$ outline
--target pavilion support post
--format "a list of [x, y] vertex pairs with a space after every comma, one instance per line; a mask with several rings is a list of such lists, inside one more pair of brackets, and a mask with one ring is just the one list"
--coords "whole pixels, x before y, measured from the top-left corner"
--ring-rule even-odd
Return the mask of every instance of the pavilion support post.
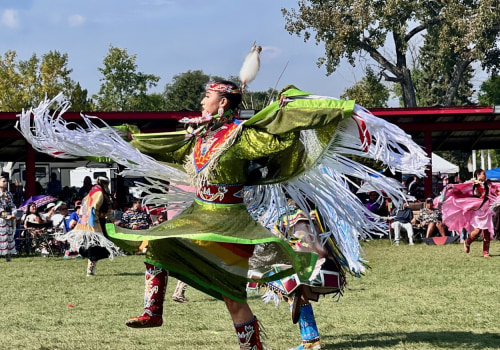
[[[426, 176], [424, 180], [424, 192], [425, 198], [432, 196], [433, 192], [432, 185], [432, 162], [431, 162], [426, 171]], [[430, 130], [426, 130], [424, 134], [424, 137], [425, 149], [430, 160], [431, 158], [432, 160], [432, 131]]]
[[36, 194], [36, 176], [35, 155], [35, 151], [30, 144], [26, 142], [27, 155], [26, 158], [25, 186], [25, 195], [26, 199]]

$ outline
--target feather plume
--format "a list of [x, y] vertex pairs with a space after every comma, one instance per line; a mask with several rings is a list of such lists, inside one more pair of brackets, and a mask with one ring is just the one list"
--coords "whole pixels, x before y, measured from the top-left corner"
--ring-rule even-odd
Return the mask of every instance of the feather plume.
[[247, 55], [244, 61], [240, 70], [240, 79], [242, 82], [242, 89], [244, 89], [247, 84], [254, 80], [260, 68], [260, 53], [262, 50], [262, 46], [257, 46], [255, 42], [254, 42], [250, 51]]

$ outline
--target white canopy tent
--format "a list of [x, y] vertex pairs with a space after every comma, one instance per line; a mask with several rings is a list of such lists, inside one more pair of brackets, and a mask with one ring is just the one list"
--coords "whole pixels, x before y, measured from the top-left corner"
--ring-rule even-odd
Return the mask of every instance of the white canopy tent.
[[460, 168], [456, 165], [446, 160], [434, 153], [432, 153], [432, 173], [435, 174], [451, 174], [458, 173]]

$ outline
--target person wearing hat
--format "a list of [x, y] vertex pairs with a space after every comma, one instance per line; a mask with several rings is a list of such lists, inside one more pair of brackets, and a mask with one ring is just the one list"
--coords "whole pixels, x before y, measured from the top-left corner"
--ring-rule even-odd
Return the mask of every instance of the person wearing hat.
[[[51, 206], [51, 211], [50, 219], [53, 223], [53, 227], [62, 232], [66, 234], [69, 230], [69, 228], [67, 219], [68, 215], [68, 204], [62, 201], [58, 201], [54, 206]], [[50, 203], [53, 204], [55, 203]]]
[[54, 203], [49, 203], [45, 208], [42, 214], [43, 217], [45, 221], [49, 221], [51, 218], [54, 213], [55, 215], [55, 210], [56, 204]]
[[415, 218], [414, 223], [419, 222], [421, 226], [425, 229], [426, 233], [426, 238], [430, 238], [437, 227], [439, 234], [443, 237], [447, 236], [445, 232], [446, 228], [442, 221], [442, 215], [439, 209], [434, 207], [433, 200], [432, 198], [427, 198], [425, 201], [425, 206], [419, 212], [417, 218]]

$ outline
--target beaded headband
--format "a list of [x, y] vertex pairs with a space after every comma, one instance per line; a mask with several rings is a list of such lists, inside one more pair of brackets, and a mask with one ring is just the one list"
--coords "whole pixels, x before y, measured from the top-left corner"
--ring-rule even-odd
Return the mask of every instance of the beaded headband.
[[235, 88], [233, 85], [220, 83], [210, 82], [206, 84], [206, 91], [218, 92], [219, 93], [237, 94], [241, 94], [241, 92], [239, 88]]

